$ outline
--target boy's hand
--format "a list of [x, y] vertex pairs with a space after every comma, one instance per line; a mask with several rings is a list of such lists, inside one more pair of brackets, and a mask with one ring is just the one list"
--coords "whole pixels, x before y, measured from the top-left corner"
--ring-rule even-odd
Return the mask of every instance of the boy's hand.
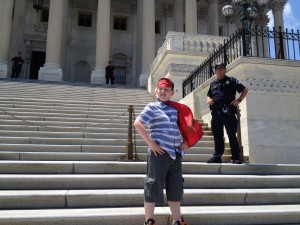
[[159, 146], [156, 142], [152, 140], [150, 144], [150, 148], [153, 152], [156, 157], [157, 155], [157, 153], [161, 155], [163, 155], [165, 152], [165, 150]]
[[185, 152], [189, 149], [187, 148], [189, 148], [187, 143], [186, 140], [184, 140], [179, 147], [179, 148]]

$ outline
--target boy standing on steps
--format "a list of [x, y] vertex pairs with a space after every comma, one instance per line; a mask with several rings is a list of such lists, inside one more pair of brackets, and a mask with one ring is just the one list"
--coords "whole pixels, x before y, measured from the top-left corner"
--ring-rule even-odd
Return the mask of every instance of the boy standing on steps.
[[[170, 79], [162, 78], [159, 81], [155, 91], [158, 101], [148, 104], [135, 120], [134, 125], [137, 131], [144, 140], [149, 146], [147, 161], [147, 174], [144, 183], [144, 207], [146, 220], [144, 224], [147, 225], [157, 225], [154, 219], [155, 204], [163, 204], [164, 200], [163, 189], [166, 188], [167, 199], [173, 218], [173, 225], [188, 225], [183, 220], [181, 213], [180, 205], [182, 200], [183, 192], [182, 163], [182, 156], [188, 149], [189, 145], [186, 139], [181, 140], [180, 131], [178, 124], [178, 112], [170, 100], [174, 93], [174, 84]], [[145, 128], [144, 124], [148, 125], [149, 129], [149, 134]]]

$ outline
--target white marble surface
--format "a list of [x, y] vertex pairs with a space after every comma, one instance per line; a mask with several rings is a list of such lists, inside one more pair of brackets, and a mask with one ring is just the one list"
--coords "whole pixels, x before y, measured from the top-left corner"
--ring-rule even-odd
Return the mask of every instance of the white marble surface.
[[[249, 157], [250, 163], [268, 163], [299, 164], [300, 160], [300, 79], [299, 75], [300, 61], [279, 60], [252, 58], [239, 58], [229, 65], [227, 75], [235, 77], [248, 87], [249, 91], [248, 95], [244, 101], [240, 104], [241, 114], [241, 125], [242, 143], [244, 150], [244, 154]], [[209, 84], [212, 80], [209, 81], [196, 89], [194, 99], [195, 109], [199, 107], [200, 111], [194, 110], [197, 117], [201, 116], [204, 121], [210, 125], [211, 116], [208, 107], [205, 103], [205, 98]], [[191, 96], [187, 99], [183, 99], [182, 102], [191, 102]]]

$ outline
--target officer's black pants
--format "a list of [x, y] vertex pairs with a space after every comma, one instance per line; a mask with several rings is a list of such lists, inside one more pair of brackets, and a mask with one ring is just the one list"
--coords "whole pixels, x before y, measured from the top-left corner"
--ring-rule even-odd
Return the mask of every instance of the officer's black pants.
[[224, 114], [222, 111], [219, 111], [213, 110], [211, 114], [212, 116], [211, 124], [213, 136], [214, 136], [215, 144], [215, 151], [214, 155], [217, 156], [222, 156], [224, 152], [224, 134], [223, 127], [225, 126], [226, 131], [229, 139], [231, 150], [232, 157], [230, 158], [233, 160], [239, 160], [240, 158], [240, 150], [236, 134], [237, 132], [237, 119], [235, 114], [229, 115]]
[[12, 70], [11, 78], [18, 78], [18, 77], [21, 72], [21, 68], [19, 67], [13, 67]]
[[114, 77], [112, 76], [108, 76], [104, 77], [106, 78], [106, 84], [109, 84], [109, 80], [111, 84], [114, 84]]

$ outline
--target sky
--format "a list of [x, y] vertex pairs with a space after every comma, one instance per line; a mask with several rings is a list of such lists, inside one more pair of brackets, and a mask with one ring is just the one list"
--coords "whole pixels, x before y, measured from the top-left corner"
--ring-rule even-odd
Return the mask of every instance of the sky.
[[[300, 0], [288, 0], [287, 4], [285, 6], [283, 14], [284, 20], [284, 26], [290, 30], [290, 29], [294, 29], [294, 31], [299, 30], [300, 32], [300, 15], [299, 11], [300, 7]], [[270, 21], [268, 25], [271, 29], [274, 25], [274, 21], [272, 12], [270, 11], [268, 14]]]

